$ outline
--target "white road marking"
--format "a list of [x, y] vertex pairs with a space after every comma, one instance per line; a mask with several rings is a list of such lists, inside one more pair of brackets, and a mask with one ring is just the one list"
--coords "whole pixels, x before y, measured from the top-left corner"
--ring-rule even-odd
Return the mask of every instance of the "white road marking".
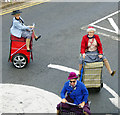
[[97, 25], [93, 25], [91, 24], [89, 25], [103, 30], [104, 30], [114, 33], [118, 34], [119, 33], [113, 30], [108, 29]]
[[[116, 36], [118, 37], [107, 34], [99, 32], [97, 32], [95, 33], [103, 36], [104, 36], [108, 38], [110, 38], [117, 41], [120, 41], [120, 38], [119, 40], [118, 36]], [[87, 30], [87, 27], [89, 26], [85, 26], [80, 29], [84, 30]]]
[[0, 84], [0, 92], [3, 92], [1, 93], [0, 94], [0, 113], [56, 113], [56, 108], [57, 104], [61, 101], [61, 98], [55, 94], [35, 87], [22, 85], [16, 84]]
[[[111, 29], [106, 28], [96, 25], [98, 23], [114, 15], [119, 13], [120, 11], [120, 10], [117, 11], [111, 14], [100, 19], [90, 24], [89, 25], [103, 30], [114, 33], [119, 34], [120, 34], [118, 31], [110, 30]], [[112, 26], [115, 27], [114, 29], [116, 30], [116, 29], [115, 24], [113, 21], [112, 22]], [[110, 20], [111, 20], [111, 19], [110, 18]], [[113, 24], [114, 23], [114, 26]]]
[[[103, 88], [104, 88], [116, 98], [109, 98], [112, 103], [118, 108], [120, 108], [120, 106], [118, 104], [118, 99], [120, 102], [120, 98], [118, 94], [112, 89], [104, 83], [103, 84]], [[50, 64], [49, 63], [48, 67], [51, 68], [57, 69], [62, 71], [69, 72], [75, 72], [77, 75], [79, 72], [79, 71], [74, 69], [63, 66], [60, 65]]]
[[93, 25], [102, 21], [114, 15], [119, 13], [120, 11], [120, 10], [117, 11], [111, 14], [100, 19], [90, 24], [92, 24]]
[[118, 108], [120, 109], [120, 105], [119, 107], [118, 103], [120, 100], [120, 98], [118, 94], [112, 89], [104, 83], [103, 86], [108, 92], [109, 90], [109, 94], [110, 92], [113, 96], [114, 97], [116, 98], [109, 98], [112, 103]]
[[98, 32], [96, 32], [100, 35], [108, 37], [106, 38], [111, 38], [113, 40], [120, 41], [120, 39], [119, 39], [117, 35], [117, 37], [115, 36], [109, 35], [104, 33]]
[[63, 66], [60, 65], [50, 64], [49, 63], [48, 67], [51, 68], [57, 69], [62, 71], [69, 72], [76, 72], [74, 73], [79, 74], [79, 72], [77, 70]]
[[113, 18], [108, 18], [109, 21], [112, 26], [115, 30], [117, 34], [120, 33], [120, 31], [118, 27], [114, 21]]

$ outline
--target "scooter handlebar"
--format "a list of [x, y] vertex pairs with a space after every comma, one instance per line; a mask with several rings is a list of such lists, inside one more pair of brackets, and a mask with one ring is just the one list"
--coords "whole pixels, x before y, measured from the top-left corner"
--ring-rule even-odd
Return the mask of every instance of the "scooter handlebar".
[[84, 108], [82, 106], [74, 104], [75, 103], [65, 102], [70, 105], [77, 106], [80, 108]]

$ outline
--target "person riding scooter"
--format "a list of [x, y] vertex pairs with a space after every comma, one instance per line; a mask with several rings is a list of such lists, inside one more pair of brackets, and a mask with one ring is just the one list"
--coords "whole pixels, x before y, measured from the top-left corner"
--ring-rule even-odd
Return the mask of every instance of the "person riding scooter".
[[[78, 107], [73, 108], [73, 106], [67, 104], [66, 102], [71, 102], [82, 107], [84, 111], [84, 114], [87, 115], [91, 115], [90, 109], [88, 105], [88, 91], [84, 84], [76, 79], [79, 77], [75, 75], [77, 74], [73, 72], [71, 72], [68, 77], [68, 81], [65, 83], [63, 88], [61, 92], [61, 94], [62, 102], [57, 105], [57, 115], [59, 115], [61, 107], [62, 108], [64, 108], [62, 109], [66, 108], [70, 110], [71, 110], [72, 107], [72, 110], [75, 110], [75, 113], [82, 114], [81, 111], [82, 110]], [[67, 95], [65, 98], [65, 94], [67, 93]]]
[[30, 46], [30, 42], [32, 34], [33, 33], [34, 33], [34, 37], [36, 41], [42, 36], [40, 35], [37, 37], [35, 34], [34, 29], [33, 31], [34, 27], [35, 26], [27, 26], [24, 24], [24, 20], [20, 17], [20, 13], [22, 13], [22, 11], [18, 10], [16, 10], [12, 12], [11, 15], [15, 16], [13, 17], [13, 21], [12, 25], [10, 29], [10, 33], [14, 36], [18, 37], [19, 38], [23, 37], [26, 38], [26, 42], [27, 52], [31, 52], [31, 50], [29, 46]]
[[112, 71], [109, 63], [108, 60], [103, 53], [103, 51], [102, 44], [98, 35], [96, 34], [95, 33], [96, 29], [93, 27], [89, 26], [87, 30], [87, 33], [89, 34], [84, 35], [81, 42], [81, 49], [80, 53], [82, 54], [80, 58], [79, 65], [79, 76], [81, 75], [81, 71], [84, 60], [86, 62], [93, 63], [91, 62], [96, 62], [103, 61], [107, 69], [111, 76], [114, 76], [116, 72], [115, 70]]

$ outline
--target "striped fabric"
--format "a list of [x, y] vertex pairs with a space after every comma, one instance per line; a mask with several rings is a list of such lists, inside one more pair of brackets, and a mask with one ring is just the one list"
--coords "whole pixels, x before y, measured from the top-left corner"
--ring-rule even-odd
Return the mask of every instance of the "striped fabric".
[[101, 86], [102, 78], [102, 74], [103, 62], [95, 62], [93, 63], [87, 63], [84, 65], [84, 69], [83, 78], [82, 80], [86, 87], [87, 88], [97, 88]]

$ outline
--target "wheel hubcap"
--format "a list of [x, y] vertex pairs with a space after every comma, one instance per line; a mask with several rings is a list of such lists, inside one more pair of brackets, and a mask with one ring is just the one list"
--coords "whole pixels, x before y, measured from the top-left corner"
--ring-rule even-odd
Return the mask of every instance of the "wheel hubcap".
[[20, 55], [21, 56], [15, 56], [13, 60], [13, 65], [14, 63], [15, 67], [19, 68], [23, 68], [26, 64], [26, 60], [25, 57]]

